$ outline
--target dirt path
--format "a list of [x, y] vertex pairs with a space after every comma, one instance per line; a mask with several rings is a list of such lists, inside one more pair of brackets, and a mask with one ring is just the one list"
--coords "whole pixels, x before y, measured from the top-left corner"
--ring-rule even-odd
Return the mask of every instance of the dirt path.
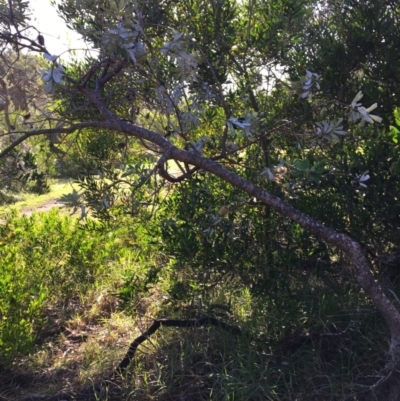
[[20, 214], [28, 217], [32, 215], [35, 212], [46, 212], [50, 211], [53, 207], [60, 208], [58, 209], [65, 207], [65, 203], [58, 201], [58, 199], [51, 199], [40, 205], [34, 207], [30, 207], [24, 208], [20, 210]]
[[[58, 199], [50, 199], [39, 205], [31, 207], [27, 206], [22, 208], [18, 212], [20, 216], [23, 216], [30, 217], [33, 213], [38, 212], [47, 212], [54, 208], [62, 209], [63, 208], [67, 211], [69, 211], [69, 209], [65, 207], [65, 203], [60, 202]], [[6, 219], [6, 217], [0, 217], [0, 224], [4, 223]], [[6, 210], [5, 212], [4, 210], [5, 215], [7, 214]]]

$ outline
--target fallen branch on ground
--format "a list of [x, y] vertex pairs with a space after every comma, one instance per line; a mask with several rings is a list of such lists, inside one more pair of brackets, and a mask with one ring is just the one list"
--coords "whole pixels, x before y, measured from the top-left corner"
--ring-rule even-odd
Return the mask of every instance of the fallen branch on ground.
[[145, 341], [162, 326], [171, 327], [178, 327], [197, 328], [206, 325], [210, 325], [218, 327], [233, 334], [242, 334], [242, 330], [236, 326], [229, 325], [215, 318], [209, 317], [204, 317], [199, 319], [184, 320], [170, 319], [161, 319], [155, 320], [148, 330], [134, 340], [131, 344], [125, 356], [114, 371], [114, 375], [119, 375], [124, 372], [129, 365], [133, 358], [139, 345]]

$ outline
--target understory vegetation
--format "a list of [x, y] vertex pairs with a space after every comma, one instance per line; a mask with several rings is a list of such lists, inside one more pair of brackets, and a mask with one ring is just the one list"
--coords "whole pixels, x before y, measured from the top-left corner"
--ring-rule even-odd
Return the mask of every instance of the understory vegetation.
[[[184, 398], [194, 400], [240, 400], [343, 399], [359, 393], [370, 383], [377, 368], [385, 363], [381, 356], [386, 344], [387, 329], [368, 299], [360, 292], [347, 265], [338, 258], [335, 264], [335, 281], [330, 266], [318, 260], [305, 264], [286, 261], [287, 252], [276, 254], [277, 261], [266, 268], [263, 276], [251, 274], [257, 265], [243, 249], [230, 250], [231, 244], [223, 237], [243, 227], [233, 227], [234, 219], [226, 219], [223, 230], [213, 239], [201, 235], [196, 239], [204, 242], [201, 247], [184, 231], [187, 241], [180, 241], [175, 255], [166, 253], [176, 239], [170, 231], [179, 214], [170, 206], [181, 198], [179, 191], [162, 202], [157, 216], [139, 223], [125, 218], [116, 225], [120, 228], [107, 228], [92, 220], [90, 230], [76, 217], [70, 217], [57, 210], [20, 217], [14, 212], [1, 226], [1, 314], [0, 347], [4, 372], [1, 376], [3, 399], [23, 399], [29, 394], [62, 394], [69, 399], [102, 399], [166, 400]], [[129, 346], [156, 318], [197, 318], [211, 316], [239, 327], [243, 334], [232, 334], [218, 327], [162, 328], [142, 345], [122, 379], [113, 380], [113, 370], [123, 357]], [[264, 244], [252, 243], [251, 254], [263, 253]], [[235, 264], [228, 269], [229, 257], [235, 258]], [[222, 258], [211, 255], [217, 249]], [[281, 257], [282, 268], [276, 265]]]

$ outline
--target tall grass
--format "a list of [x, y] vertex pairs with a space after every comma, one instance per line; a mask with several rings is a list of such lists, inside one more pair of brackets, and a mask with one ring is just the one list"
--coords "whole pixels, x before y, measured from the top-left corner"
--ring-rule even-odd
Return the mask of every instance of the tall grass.
[[47, 213], [34, 214], [30, 217], [20, 216], [13, 212], [0, 227], [0, 351], [4, 359], [10, 359], [18, 353], [30, 350], [51, 314], [58, 314], [74, 304], [79, 304], [81, 299], [108, 280], [111, 274], [117, 274], [115, 266], [119, 264], [125, 266], [125, 261], [131, 258], [131, 251], [120, 244], [120, 238], [123, 234], [123, 230], [105, 233], [94, 231], [89, 232], [82, 229], [81, 224], [77, 219], [62, 215], [58, 210], [54, 209]]

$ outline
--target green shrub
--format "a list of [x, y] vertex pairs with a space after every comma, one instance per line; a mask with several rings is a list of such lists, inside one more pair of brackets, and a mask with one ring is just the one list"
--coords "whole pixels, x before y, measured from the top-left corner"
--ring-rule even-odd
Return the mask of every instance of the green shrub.
[[46, 308], [52, 309], [65, 308], [71, 300], [76, 300], [101, 283], [122, 260], [129, 259], [129, 251], [120, 246], [117, 237], [122, 235], [122, 231], [107, 233], [83, 230], [78, 220], [61, 214], [54, 208], [49, 214], [35, 214], [30, 217], [18, 217], [14, 212], [0, 228], [0, 353], [7, 359], [12, 358], [16, 353], [29, 351], [34, 343], [38, 334], [46, 322]]

